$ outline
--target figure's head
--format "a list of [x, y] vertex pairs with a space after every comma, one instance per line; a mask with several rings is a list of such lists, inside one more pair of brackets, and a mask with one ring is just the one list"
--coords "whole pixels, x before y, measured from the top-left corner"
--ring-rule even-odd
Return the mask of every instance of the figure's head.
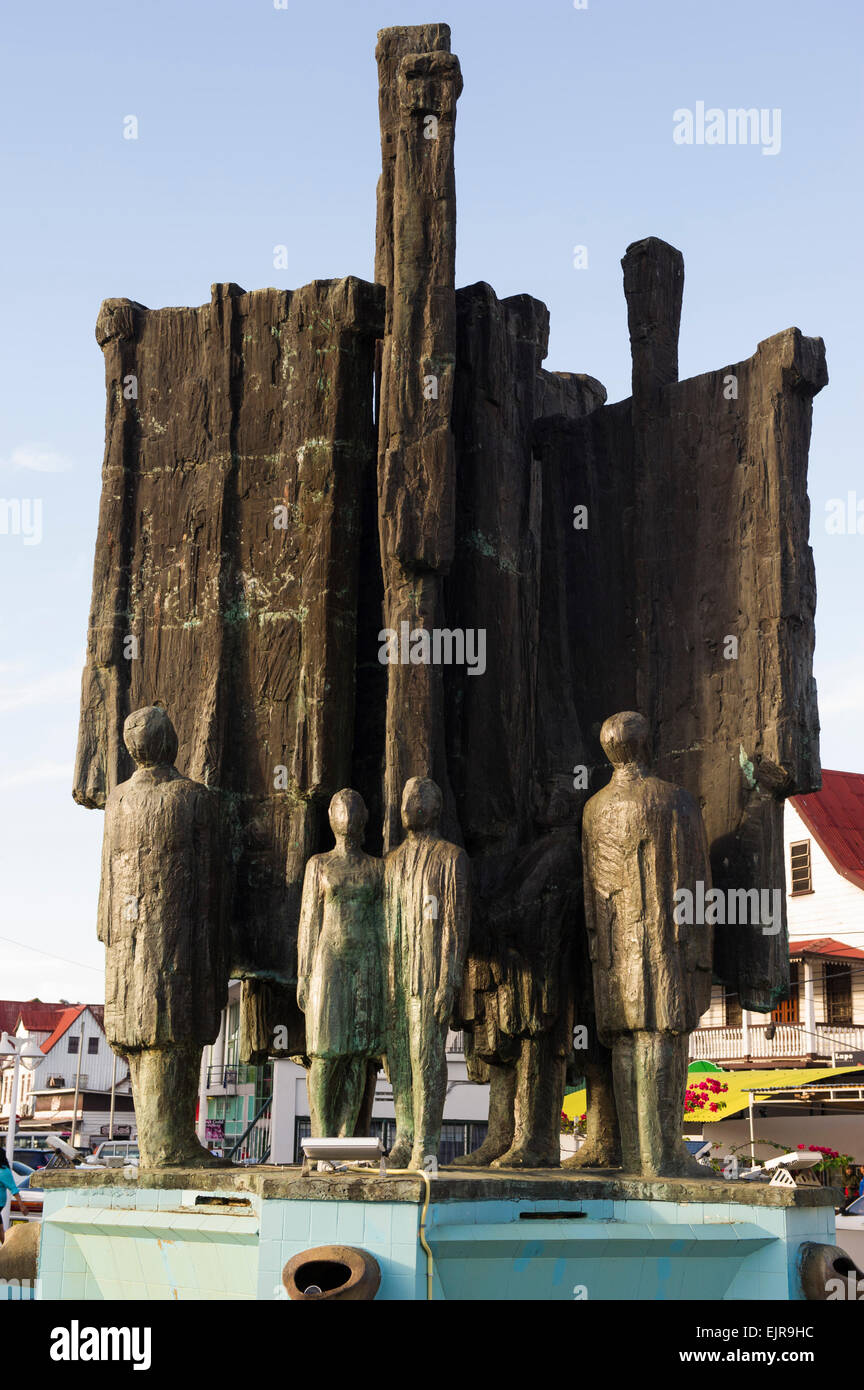
[[177, 734], [167, 712], [160, 706], [155, 705], [142, 708], [130, 714], [124, 724], [123, 734], [125, 745], [138, 766], [146, 768], [161, 765], [173, 765], [177, 755], [178, 747]]
[[624, 711], [611, 716], [603, 723], [600, 733], [600, 742], [606, 756], [616, 769], [630, 764], [649, 765], [651, 759], [650, 748], [650, 728], [644, 716], [635, 711]]
[[367, 808], [361, 794], [347, 787], [334, 794], [329, 805], [329, 822], [335, 838], [344, 837], [350, 842], [358, 844], [362, 843], [368, 818]]
[[403, 827], [408, 830], [421, 830], [437, 828], [443, 804], [442, 794], [439, 787], [430, 777], [413, 777], [404, 786], [401, 808], [401, 815]]

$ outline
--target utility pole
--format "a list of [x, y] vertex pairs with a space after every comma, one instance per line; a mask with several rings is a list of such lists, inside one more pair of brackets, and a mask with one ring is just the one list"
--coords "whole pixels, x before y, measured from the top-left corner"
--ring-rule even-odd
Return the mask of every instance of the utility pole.
[[83, 1050], [84, 1030], [83, 1021], [79, 1035], [79, 1041], [75, 1088], [73, 1104], [73, 1109], [72, 1128], [70, 1140], [72, 1147], [76, 1147], [78, 1106], [80, 1092], [81, 1058]]
[[116, 1079], [117, 1057], [116, 1053], [113, 1053], [110, 1107], [109, 1128], [109, 1140], [113, 1140], [114, 1136], [115, 1092], [116, 1090]]

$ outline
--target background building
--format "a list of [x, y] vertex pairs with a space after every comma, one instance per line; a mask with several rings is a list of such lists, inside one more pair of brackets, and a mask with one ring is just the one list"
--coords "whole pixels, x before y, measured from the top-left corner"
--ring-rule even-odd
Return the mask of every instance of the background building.
[[[251, 1162], [287, 1164], [301, 1161], [300, 1140], [311, 1133], [305, 1068], [287, 1059], [275, 1060], [262, 1067], [238, 1065], [240, 982], [232, 982], [219, 1036], [213, 1046], [204, 1050], [198, 1118], [198, 1138], [226, 1154], [237, 1145], [235, 1157]], [[487, 1134], [488, 1086], [469, 1083], [460, 1033], [450, 1032], [447, 1043], [448, 1082], [439, 1158], [442, 1163], [479, 1145]], [[392, 1091], [383, 1072], [379, 1073], [371, 1127], [389, 1149], [394, 1136], [394, 1114]]]
[[790, 993], [770, 1018], [741, 1009], [737, 995], [715, 984], [710, 1006], [691, 1038], [691, 1056], [728, 1067], [833, 1065], [855, 1060], [854, 1053], [864, 1053], [864, 775], [824, 770], [822, 791], [792, 798], [785, 803], [784, 834], [786, 849], [787, 912], [790, 941]]
[[[106, 1039], [103, 1026], [104, 1006], [96, 1004], [45, 1003], [36, 999], [28, 1001], [0, 1001], [0, 1030], [18, 1038], [32, 1038], [38, 1045], [44, 1057], [32, 1067], [21, 1066], [16, 1124], [18, 1143], [26, 1144], [29, 1136], [51, 1132], [70, 1136], [70, 1141], [81, 1147], [92, 1147], [108, 1135], [111, 1120], [113, 1091], [114, 1137], [136, 1137], [133, 1102], [126, 1063], [114, 1054]], [[7, 1131], [12, 1085], [12, 1059], [1, 1059], [0, 1064], [0, 1130]]]

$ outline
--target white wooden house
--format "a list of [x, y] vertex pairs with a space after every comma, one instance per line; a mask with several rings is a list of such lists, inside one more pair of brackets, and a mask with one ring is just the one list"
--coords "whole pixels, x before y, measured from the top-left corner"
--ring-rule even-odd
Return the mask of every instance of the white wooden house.
[[765, 1066], [838, 1065], [853, 1060], [852, 1053], [864, 1052], [864, 775], [823, 769], [822, 791], [790, 798], [785, 805], [786, 886], [790, 952], [791, 992], [770, 1017], [741, 1009], [737, 997], [715, 984], [710, 1006], [691, 1038], [691, 1055], [726, 1067]]
[[[137, 1133], [127, 1065], [111, 1050], [104, 1033], [102, 1005], [32, 1002], [0, 1001], [0, 1007], [8, 1032], [17, 1038], [30, 1038], [38, 1044], [43, 1056], [33, 1067], [21, 1066], [16, 1124], [19, 1140], [26, 1144], [28, 1135], [50, 1132], [69, 1134], [80, 1147], [92, 1146], [105, 1136], [110, 1119], [112, 1083], [114, 1091], [115, 1136], [132, 1137]], [[9, 1058], [0, 1067], [0, 1130], [5, 1131], [8, 1123], [12, 1084], [12, 1062]]]

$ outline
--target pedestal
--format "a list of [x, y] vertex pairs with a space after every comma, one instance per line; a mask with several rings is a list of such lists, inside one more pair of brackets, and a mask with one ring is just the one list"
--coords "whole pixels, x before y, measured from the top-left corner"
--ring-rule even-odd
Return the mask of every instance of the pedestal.
[[834, 1243], [834, 1191], [820, 1188], [798, 1190], [718, 1180], [646, 1180], [610, 1174], [444, 1170], [430, 1181], [427, 1210], [425, 1182], [418, 1176], [381, 1176], [373, 1171], [303, 1175], [298, 1168], [142, 1171], [136, 1181], [115, 1172], [46, 1171], [38, 1296], [47, 1299], [190, 1299], [273, 1300], [285, 1297], [280, 1274], [288, 1259], [312, 1247], [334, 1244], [356, 1247], [374, 1255], [382, 1271], [379, 1301], [434, 1301], [731, 1300], [786, 1300], [803, 1298], [797, 1269], [798, 1249], [804, 1241]]

